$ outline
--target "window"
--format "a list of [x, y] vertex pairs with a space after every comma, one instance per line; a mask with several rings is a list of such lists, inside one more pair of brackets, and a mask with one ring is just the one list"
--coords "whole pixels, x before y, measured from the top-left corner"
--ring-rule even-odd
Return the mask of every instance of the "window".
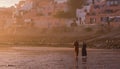
[[114, 19], [115, 22], [120, 22], [120, 16], [116, 17]]
[[101, 22], [108, 22], [108, 17], [101, 17]]
[[90, 18], [90, 23], [92, 24], [96, 22], [96, 19], [94, 18]]
[[106, 13], [113, 13], [113, 10], [109, 9], [107, 9], [103, 12]]
[[93, 13], [90, 14], [93, 15], [93, 16], [97, 14], [93, 12]]
[[111, 0], [110, 5], [114, 5], [114, 1], [112, 1]]
[[109, 0], [111, 1], [107, 1], [106, 4], [109, 6], [115, 6], [120, 4], [120, 1], [116, 0]]
[[96, 9], [100, 9], [100, 6], [99, 5], [95, 5], [94, 8]]
[[108, 0], [107, 5], [110, 6], [110, 2]]
[[118, 2], [116, 1], [113, 3], [116, 5], [118, 5]]

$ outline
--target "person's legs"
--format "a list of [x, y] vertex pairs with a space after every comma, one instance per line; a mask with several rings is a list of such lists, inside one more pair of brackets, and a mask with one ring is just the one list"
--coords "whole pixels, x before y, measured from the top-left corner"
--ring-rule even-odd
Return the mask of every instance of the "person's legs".
[[78, 60], [79, 50], [77, 49], [75, 49], [75, 65], [78, 66]]
[[75, 53], [75, 57], [76, 63], [78, 61], [78, 57], [77, 53]]
[[75, 52], [75, 56], [77, 62], [78, 60], [79, 50], [76, 49]]
[[78, 56], [76, 56], [76, 62], [78, 62]]

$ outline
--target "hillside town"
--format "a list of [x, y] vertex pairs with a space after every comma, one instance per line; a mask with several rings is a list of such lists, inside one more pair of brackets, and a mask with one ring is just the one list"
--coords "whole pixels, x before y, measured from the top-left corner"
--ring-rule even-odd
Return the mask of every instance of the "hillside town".
[[0, 0], [0, 62], [0, 69], [120, 69], [120, 0]]
[[[69, 10], [69, 8], [67, 4], [67, 0], [35, 0], [21, 0], [19, 3], [14, 6], [7, 8], [0, 8], [0, 15], [1, 13], [0, 19], [1, 17], [0, 22], [1, 22], [0, 24], [1, 28], [0, 29], [5, 29], [9, 27], [32, 27], [32, 26], [40, 28], [49, 28], [53, 27], [68, 26], [70, 27], [72, 22], [72, 20], [68, 18], [58, 18], [54, 17], [55, 14], [60, 11], [64, 11], [65, 12]], [[120, 27], [120, 1], [118, 0], [86, 0], [86, 3], [82, 6], [84, 7], [76, 9], [76, 21], [77, 25], [81, 25], [82, 24], [86, 25], [91, 24], [89, 25], [98, 24], [110, 24], [112, 26]]]

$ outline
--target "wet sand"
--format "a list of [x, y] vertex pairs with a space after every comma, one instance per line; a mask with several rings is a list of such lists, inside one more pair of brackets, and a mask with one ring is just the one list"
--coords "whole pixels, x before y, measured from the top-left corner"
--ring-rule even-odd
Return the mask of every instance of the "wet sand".
[[120, 58], [119, 60], [120, 56], [120, 50], [114, 50], [98, 49], [88, 49], [88, 54], [87, 61], [84, 65], [82, 62], [81, 56], [81, 52], [80, 51], [79, 58], [78, 67], [76, 68], [76, 64], [74, 54], [74, 49], [72, 48], [62, 48], [58, 47], [60, 48], [50, 47], [1, 47], [0, 50], [0, 69], [116, 69], [120, 69]]

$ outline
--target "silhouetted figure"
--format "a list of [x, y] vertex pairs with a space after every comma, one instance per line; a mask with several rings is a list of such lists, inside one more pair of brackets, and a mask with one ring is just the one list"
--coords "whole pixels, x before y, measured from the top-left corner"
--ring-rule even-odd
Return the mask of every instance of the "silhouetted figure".
[[85, 63], [87, 62], [86, 58], [87, 60], [87, 52], [86, 47], [87, 49], [87, 45], [84, 41], [83, 43], [82, 50], [82, 62]]
[[74, 43], [75, 54], [76, 62], [78, 62], [78, 58], [79, 52], [79, 42], [76, 40]]

